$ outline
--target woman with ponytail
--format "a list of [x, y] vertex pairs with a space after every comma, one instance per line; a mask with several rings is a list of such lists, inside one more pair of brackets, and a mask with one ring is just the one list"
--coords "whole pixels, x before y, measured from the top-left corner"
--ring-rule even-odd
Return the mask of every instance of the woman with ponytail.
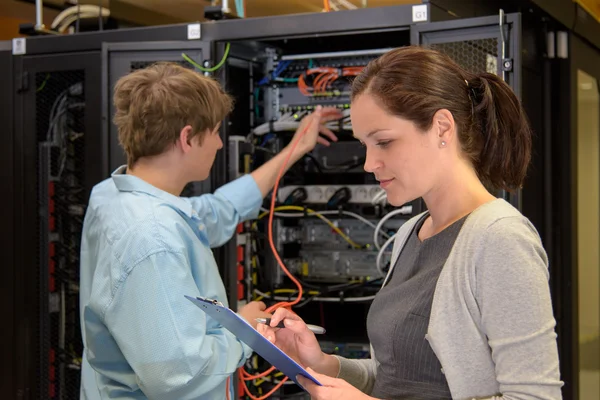
[[[322, 353], [314, 335], [297, 315], [283, 309], [277, 310], [268, 326], [259, 324], [259, 331], [310, 370], [323, 386], [302, 380], [306, 389], [318, 400], [389, 399], [561, 399], [561, 385], [555, 329], [549, 286], [548, 260], [537, 231], [527, 218], [507, 202], [492, 195], [490, 189], [516, 190], [522, 186], [531, 156], [531, 131], [521, 104], [508, 85], [494, 74], [470, 74], [446, 56], [436, 51], [417, 47], [405, 47], [388, 52], [368, 65], [353, 83], [351, 117], [355, 136], [366, 148], [365, 170], [374, 174], [386, 192], [389, 204], [399, 206], [421, 197], [429, 210], [403, 224], [396, 236], [390, 270], [369, 311], [367, 325], [372, 351], [370, 360], [352, 360]], [[283, 320], [286, 328], [271, 328]]]

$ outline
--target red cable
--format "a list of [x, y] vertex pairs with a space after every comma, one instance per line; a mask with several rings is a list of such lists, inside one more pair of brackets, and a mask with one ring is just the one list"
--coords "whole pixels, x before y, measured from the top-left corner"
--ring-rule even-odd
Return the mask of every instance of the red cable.
[[[273, 190], [270, 206], [268, 228], [268, 238], [271, 249], [279, 265], [287, 275], [298, 288], [298, 297], [293, 302], [280, 302], [266, 309], [266, 312], [271, 313], [278, 308], [283, 307], [290, 307], [298, 303], [302, 299], [303, 293], [303, 289], [300, 283], [289, 271], [285, 266], [278, 253], [273, 240], [273, 231], [272, 231], [275, 206], [279, 184], [289, 162], [291, 156], [302, 138], [310, 128], [312, 120], [301, 133], [293, 145], [284, 162], [279, 171]], [[261, 378], [268, 375], [276, 368], [272, 367], [267, 370], [257, 375], [251, 375], [241, 367], [239, 370], [239, 378], [242, 382]], [[284, 377], [269, 393], [261, 397], [256, 397], [251, 394], [245, 383], [242, 385], [245, 393], [248, 396], [253, 400], [264, 400], [271, 395], [282, 386], [284, 382], [288, 380], [288, 377]], [[324, 113], [322, 116], [328, 115]]]

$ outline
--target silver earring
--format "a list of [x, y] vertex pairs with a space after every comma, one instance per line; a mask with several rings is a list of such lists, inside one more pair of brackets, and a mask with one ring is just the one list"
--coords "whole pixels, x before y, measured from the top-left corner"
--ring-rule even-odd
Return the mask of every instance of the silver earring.
[[443, 142], [442, 140], [441, 145], [443, 148], [446, 144], [446, 142], [444, 141]]

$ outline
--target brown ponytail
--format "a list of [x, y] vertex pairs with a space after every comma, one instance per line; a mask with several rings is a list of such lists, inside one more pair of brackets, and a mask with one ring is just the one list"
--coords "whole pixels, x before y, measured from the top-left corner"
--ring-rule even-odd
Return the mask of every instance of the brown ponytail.
[[497, 76], [489, 73], [473, 74], [464, 70], [445, 54], [429, 49], [409, 46], [393, 50], [372, 61], [353, 82], [352, 99], [367, 92], [375, 97], [390, 113], [411, 121], [422, 131], [430, 129], [435, 112], [446, 108], [454, 117], [461, 146], [464, 153], [472, 162], [479, 177], [484, 184], [495, 188], [509, 190], [521, 187], [531, 158], [531, 131], [524, 110], [511, 88]]
[[531, 133], [528, 121], [520, 103], [513, 91], [502, 79], [493, 74], [483, 73], [468, 82], [474, 93], [474, 134], [481, 132], [484, 138], [484, 143], [475, 164], [476, 169], [481, 180], [488, 182], [497, 188], [510, 189], [520, 187], [525, 177], [531, 156]]

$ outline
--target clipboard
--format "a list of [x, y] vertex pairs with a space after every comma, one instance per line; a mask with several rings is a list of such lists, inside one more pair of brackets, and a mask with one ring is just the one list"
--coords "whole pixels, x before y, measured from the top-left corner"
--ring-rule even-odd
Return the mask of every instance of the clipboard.
[[241, 317], [230, 309], [222, 305], [219, 301], [200, 297], [192, 297], [185, 295], [185, 297], [218, 322], [262, 357], [302, 388], [296, 379], [296, 375], [301, 375], [320, 386], [323, 386], [301, 366], [263, 336]]

